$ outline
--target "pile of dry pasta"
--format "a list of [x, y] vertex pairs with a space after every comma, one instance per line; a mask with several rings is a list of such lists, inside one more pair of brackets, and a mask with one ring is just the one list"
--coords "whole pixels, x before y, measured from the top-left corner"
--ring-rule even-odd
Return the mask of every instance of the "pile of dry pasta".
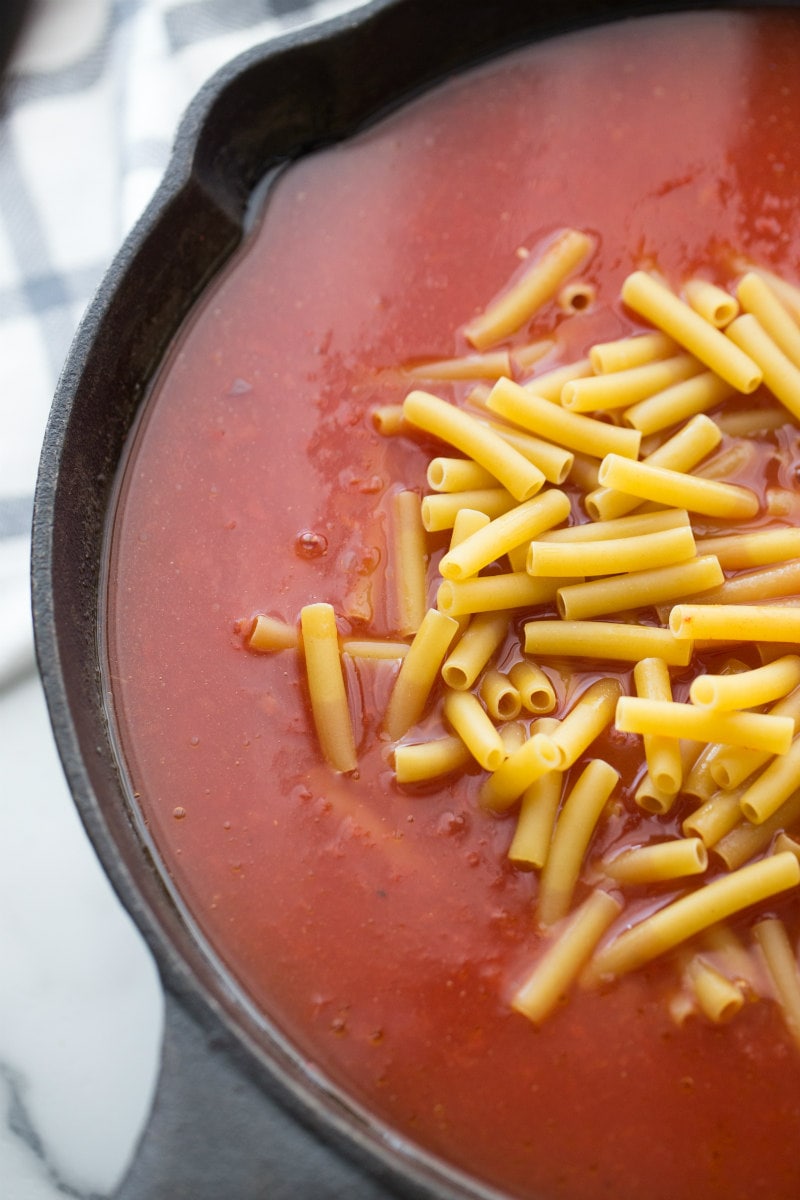
[[[464, 356], [410, 366], [408, 373], [435, 390], [412, 389], [402, 403], [373, 411], [375, 426], [387, 436], [411, 436], [441, 450], [428, 466], [429, 495], [403, 489], [393, 495], [393, 553], [399, 639], [341, 639], [331, 604], [307, 604], [296, 627], [267, 616], [257, 616], [248, 637], [255, 651], [301, 648], [319, 746], [333, 770], [354, 771], [357, 755], [343, 667], [344, 655], [397, 658], [398, 667], [383, 725], [398, 784], [409, 785], [481, 767], [480, 803], [487, 814], [508, 813], [516, 822], [508, 856], [517, 867], [539, 872], [536, 918], [546, 936], [543, 950], [513, 995], [512, 1006], [538, 1024], [575, 986], [605, 983], [672, 952], [682, 981], [671, 1002], [676, 1020], [697, 1011], [716, 1022], [727, 1020], [758, 993], [775, 999], [800, 1046], [800, 975], [787, 927], [762, 904], [800, 884], [800, 842], [790, 834], [800, 819], [800, 529], [794, 527], [792, 490], [772, 487], [764, 495], [725, 480], [747, 457], [748, 438], [800, 421], [800, 290], [761, 269], [744, 265], [730, 289], [696, 277], [674, 292], [654, 273], [637, 270], [624, 281], [620, 298], [641, 325], [632, 335], [593, 346], [587, 357], [541, 371], [554, 342], [507, 345], [546, 306], [574, 315], [593, 308], [594, 288], [579, 276], [595, 249], [592, 237], [567, 229], [538, 249], [498, 299], [463, 329], [471, 350]], [[598, 736], [612, 727], [641, 737], [643, 765], [634, 799], [644, 813], [668, 814], [678, 800], [689, 809], [677, 837], [648, 840], [592, 862], [591, 842], [621, 780], [615, 767], [590, 752]], [[560, 712], [552, 676], [566, 662], [594, 666], [593, 680]], [[625, 918], [626, 891], [668, 881], [675, 886], [667, 901], [638, 921]], [[728, 918], [759, 905], [749, 945], [726, 924]], [[436, 383], [473, 381], [463, 404], [435, 396]], [[696, 650], [729, 650], [718, 674], [705, 673]], [[447, 732], [428, 741], [419, 724], [434, 706]], [[698, 664], [686, 700], [673, 699], [673, 678]], [[630, 696], [605, 664], [634, 663]], [[430, 536], [450, 537], [436, 567], [431, 569]], [[439, 571], [435, 607], [428, 606], [430, 570]], [[509, 664], [508, 639], [517, 629], [520, 636]], [[726, 434], [733, 448], [715, 455]]]

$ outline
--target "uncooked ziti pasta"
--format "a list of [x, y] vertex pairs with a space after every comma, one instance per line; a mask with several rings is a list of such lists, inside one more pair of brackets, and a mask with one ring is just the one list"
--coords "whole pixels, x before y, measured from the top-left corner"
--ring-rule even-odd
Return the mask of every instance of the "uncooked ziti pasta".
[[[673, 911], [703, 907], [702, 884], [709, 887], [709, 899], [728, 886], [708, 862], [720, 826], [688, 823], [693, 835], [665, 842], [643, 823], [641, 845], [598, 863], [589, 853], [593, 834], [620, 776], [600, 759], [591, 759], [574, 785], [566, 772], [609, 722], [610, 707], [574, 753], [548, 751], [581, 712], [581, 701], [560, 710], [549, 732], [533, 734], [523, 769], [499, 735], [504, 721], [518, 718], [522, 701], [503, 707], [497, 687], [511, 687], [506, 674], [550, 670], [565, 657], [636, 663], [637, 691], [618, 698], [612, 720], [616, 730], [642, 735], [642, 761], [661, 796], [678, 797], [683, 787], [682, 739], [709, 752], [723, 746], [766, 753], [767, 766], [729, 809], [724, 788], [715, 796], [715, 812], [725, 805], [725, 832], [775, 816], [798, 787], [798, 749], [792, 717], [755, 711], [800, 687], [796, 656], [726, 675], [709, 673], [694, 641], [719, 638], [750, 661], [757, 640], [800, 640], [800, 611], [761, 604], [703, 606], [702, 593], [725, 583], [724, 558], [698, 552], [690, 515], [737, 525], [736, 535], [700, 529], [702, 546], [776, 543], [775, 555], [791, 531], [747, 526], [761, 511], [753, 488], [712, 480], [607, 451], [607, 438], [581, 440], [562, 410], [577, 410], [610, 432], [624, 428], [628, 408], [671, 387], [693, 360], [677, 357], [566, 381], [557, 400], [537, 397], [536, 377], [518, 381], [500, 371], [485, 406], [508, 421], [482, 436], [475, 414], [428, 392], [410, 391], [395, 436], [432, 435], [450, 454], [461, 449], [468, 458], [432, 457], [427, 479], [442, 480], [448, 462], [454, 522], [471, 513], [470, 495], [475, 486], [511, 486], [517, 502], [493, 519], [484, 518], [437, 557], [421, 536], [413, 543], [417, 561], [409, 562], [406, 543], [399, 543], [393, 574], [402, 580], [427, 568], [438, 603], [421, 616], [382, 718], [389, 758], [406, 781], [478, 767], [488, 772], [483, 794], [505, 810], [530, 787], [548, 777], [561, 795], [546, 847], [534, 866], [541, 872], [536, 914], [543, 928], [555, 927], [572, 912], [579, 879], [612, 897], [625, 920], [625, 884], [685, 879], [687, 889]], [[641, 271], [624, 283], [621, 297], [670, 335], [706, 357], [747, 395], [754, 387], [746, 361], [718, 341], [738, 312], [737, 295], [707, 281], [687, 280], [685, 301]], [[601, 457], [598, 479], [637, 510], [617, 519], [593, 520], [580, 487], [561, 490], [515, 468], [515, 455], [502, 452], [505, 432], [526, 432]], [[530, 269], [494, 307], [501, 316], [477, 320], [466, 335], [486, 349], [528, 320], [551, 295], [551, 279], [571, 271], [590, 251], [592, 239], [569, 229], [532, 253]], [[334, 770], [355, 770], [338, 659], [323, 668], [301, 639], [297, 652], [305, 655], [314, 722], [324, 755]], [[592, 957], [591, 934], [582, 934], [588, 977], [612, 975], [690, 941], [700, 926], [676, 918], [667, 937], [648, 934], [671, 918], [672, 907], [621, 934]], [[800, 883], [800, 857], [789, 855], [781, 872], [745, 871], [730, 877], [735, 912]], [[421, 741], [417, 726], [436, 705], [447, 730], [439, 757], [410, 776], [405, 753]], [[565, 975], [558, 995], [551, 994], [553, 972], [541, 974], [542, 998], [535, 1002], [536, 968], [511, 1003], [540, 1022], [578, 975]], [[774, 288], [751, 274], [771, 311], [800, 332]], [[689, 666], [692, 676], [685, 702], [671, 695], [670, 670]], [[669, 598], [677, 602], [662, 627], [653, 621], [651, 609]], [[525, 568], [504, 577], [518, 581], [508, 600], [502, 593], [503, 571], [521, 560]], [[262, 649], [265, 617], [259, 616], [248, 638], [252, 648]], [[690, 423], [673, 422], [661, 445], [690, 433]], [[458, 586], [487, 594], [486, 602], [459, 601]], [[581, 918], [581, 926], [606, 936], [608, 924]], [[559, 582], [550, 594], [534, 595], [537, 580]], [[703, 418], [716, 432], [707, 444], [715, 449], [724, 441], [718, 424]], [[521, 634], [509, 645], [509, 609]], [[398, 629], [409, 619], [402, 588]], [[574, 922], [552, 936], [576, 939]], [[469, 619], [461, 628], [447, 618], [455, 611]], [[320, 605], [302, 611], [302, 631]], [[433, 623], [443, 631], [436, 643], [429, 641]], [[498, 402], [496, 396], [519, 397], [515, 405]], [[624, 953], [636, 938], [646, 949]], [[590, 362], [603, 362], [600, 346]], [[563, 620], [552, 617], [553, 599]], [[622, 426], [612, 423], [619, 408]]]

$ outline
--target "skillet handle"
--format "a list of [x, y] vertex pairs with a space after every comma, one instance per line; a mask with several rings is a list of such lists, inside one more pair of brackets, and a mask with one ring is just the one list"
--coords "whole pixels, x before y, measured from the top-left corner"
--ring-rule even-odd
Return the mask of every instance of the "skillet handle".
[[154, 1104], [132, 1164], [114, 1200], [306, 1200], [384, 1200], [399, 1194], [365, 1173], [308, 1130], [232, 1062], [225, 1049], [215, 1044], [169, 990], [165, 990], [165, 1023], [161, 1066]]

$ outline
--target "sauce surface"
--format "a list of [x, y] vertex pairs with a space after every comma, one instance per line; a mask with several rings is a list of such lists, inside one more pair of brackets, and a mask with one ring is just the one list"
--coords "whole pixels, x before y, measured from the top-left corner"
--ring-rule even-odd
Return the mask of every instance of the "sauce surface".
[[[640, 327], [616, 298], [625, 275], [645, 264], [676, 280], [712, 265], [718, 276], [733, 275], [732, 251], [800, 279], [800, 24], [792, 14], [713, 14], [641, 19], [548, 41], [458, 78], [360, 136], [291, 166], [275, 186], [247, 244], [192, 317], [158, 379], [125, 469], [110, 550], [109, 679], [131, 786], [168, 873], [209, 941], [240, 985], [319, 1069], [403, 1135], [512, 1196], [795, 1200], [800, 1190], [800, 1058], [771, 1003], [754, 1004], [723, 1029], [698, 1021], [676, 1028], [663, 1001], [670, 974], [660, 962], [602, 991], [579, 991], [540, 1031], [509, 1008], [509, 997], [535, 958], [539, 937], [530, 917], [536, 879], [506, 862], [514, 822], [484, 814], [476, 805], [479, 771], [414, 791], [396, 786], [378, 729], [396, 667], [388, 662], [353, 671], [349, 681], [360, 717], [358, 777], [336, 776], [319, 758], [296, 656], [250, 654], [241, 637], [242, 622], [262, 610], [293, 623], [304, 603], [332, 602], [344, 628], [395, 635], [386, 566], [390, 496], [398, 486], [424, 488], [428, 455], [417, 441], [379, 436], [368, 415], [375, 404], [398, 403], [409, 389], [396, 364], [464, 352], [457, 329], [502, 288], [526, 248], [566, 225], [592, 232], [599, 246], [586, 274], [601, 298], [589, 313], [559, 317], [559, 348], [566, 358]], [[789, 425], [773, 436], [771, 482], [792, 488], [800, 449]], [[591, 750], [627, 770], [629, 799], [632, 740], [607, 733]], [[626, 838], [625, 813], [598, 833], [592, 854]], [[534, 339], [554, 324], [551, 305], [526, 333]]]

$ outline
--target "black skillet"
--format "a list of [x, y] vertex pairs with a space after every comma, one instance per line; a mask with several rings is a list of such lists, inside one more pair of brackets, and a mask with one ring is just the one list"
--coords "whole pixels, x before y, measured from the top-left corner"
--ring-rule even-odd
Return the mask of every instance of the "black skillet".
[[308, 1072], [295, 1054], [248, 1011], [178, 910], [138, 832], [119, 778], [101, 683], [98, 620], [101, 550], [114, 477], [128, 432], [159, 361], [190, 306], [242, 237], [249, 196], [269, 170], [319, 145], [346, 136], [405, 98], [454, 71], [522, 42], [585, 25], [641, 13], [698, 7], [691, 3], [617, 3], [595, 0], [380, 0], [364, 9], [244, 54], [205, 86], [185, 117], [165, 182], [118, 255], [76, 337], [54, 401], [42, 454], [33, 529], [33, 603], [38, 657], [56, 739], [75, 801], [104, 868], [155, 955], [167, 999], [161, 1074], [153, 1113], [118, 1200], [253, 1200], [267, 1198], [375, 1200], [388, 1196], [487, 1197], [494, 1194], [453, 1172], [364, 1119]]
[[31, 18], [31, 0], [3, 0], [0, 10], [0, 86], [3, 81], [3, 75], [12, 58], [26, 23]]

